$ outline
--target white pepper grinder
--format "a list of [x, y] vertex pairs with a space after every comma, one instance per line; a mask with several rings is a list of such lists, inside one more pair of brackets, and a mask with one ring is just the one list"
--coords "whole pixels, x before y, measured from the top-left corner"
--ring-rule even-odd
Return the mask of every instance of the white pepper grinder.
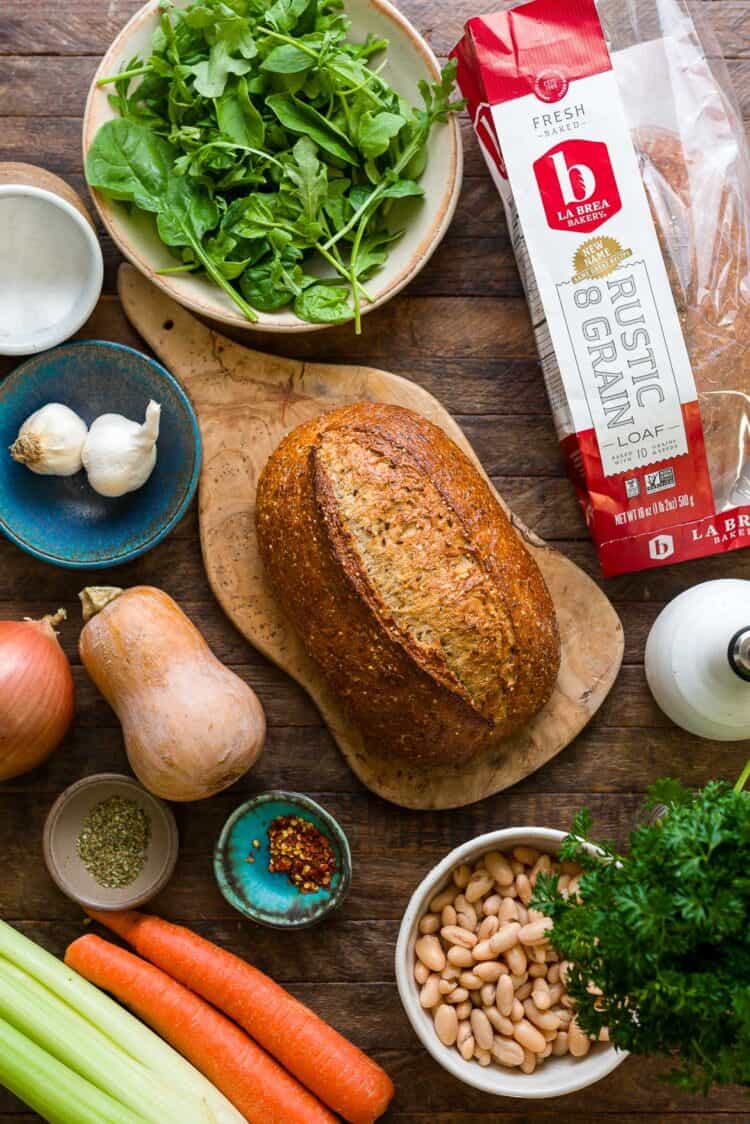
[[732, 741], [750, 738], [750, 581], [727, 579], [703, 583], [679, 595], [659, 615], [648, 637], [645, 653], [646, 676], [656, 702], [672, 721], [692, 734], [717, 740]]

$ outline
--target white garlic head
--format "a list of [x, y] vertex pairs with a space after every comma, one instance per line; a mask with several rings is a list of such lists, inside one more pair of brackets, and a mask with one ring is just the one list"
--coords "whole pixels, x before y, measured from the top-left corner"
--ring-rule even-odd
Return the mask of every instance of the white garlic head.
[[145, 420], [142, 425], [117, 414], [106, 414], [99, 417], [91, 424], [82, 452], [83, 465], [86, 470], [91, 487], [100, 494], [107, 497], [118, 497], [138, 489], [144, 485], [150, 476], [156, 463], [161, 406], [151, 400], [147, 407]]
[[88, 431], [85, 422], [70, 408], [62, 404], [53, 402], [42, 407], [29, 416], [21, 426], [16, 440], [10, 448], [10, 453], [13, 459], [29, 468], [33, 472], [41, 475], [70, 476], [80, 471], [82, 466], [82, 450]]

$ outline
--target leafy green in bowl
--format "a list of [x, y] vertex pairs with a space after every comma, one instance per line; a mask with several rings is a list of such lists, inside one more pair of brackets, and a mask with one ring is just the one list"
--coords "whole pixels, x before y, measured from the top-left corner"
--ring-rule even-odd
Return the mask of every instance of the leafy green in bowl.
[[[445, 127], [456, 107], [452, 66], [440, 74], [432, 54], [406, 22], [382, 0], [195, 0], [187, 6], [150, 3], [125, 27], [102, 64], [87, 107], [84, 135], [86, 174], [107, 227], [130, 259], [186, 304], [225, 320], [293, 327], [354, 321], [359, 331], [362, 311], [390, 296], [422, 265], [448, 225], [460, 178], [460, 150], [455, 123]], [[401, 91], [412, 83], [417, 105]]]

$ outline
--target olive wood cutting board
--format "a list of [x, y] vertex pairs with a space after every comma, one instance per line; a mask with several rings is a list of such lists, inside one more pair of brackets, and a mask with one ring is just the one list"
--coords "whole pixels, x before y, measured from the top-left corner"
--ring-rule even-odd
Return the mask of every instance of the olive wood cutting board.
[[257, 479], [268, 457], [288, 431], [318, 413], [363, 399], [410, 407], [441, 427], [482, 471], [477, 458], [456, 422], [433, 396], [409, 380], [387, 372], [359, 366], [308, 363], [259, 353], [215, 333], [151, 284], [130, 265], [121, 266], [119, 294], [129, 320], [187, 390], [197, 413], [203, 442], [199, 503], [201, 545], [209, 582], [222, 607], [243, 635], [260, 651], [298, 681], [314, 700], [351, 768], [368, 789], [399, 805], [416, 809], [440, 809], [467, 805], [516, 783], [552, 759], [580, 732], [606, 697], [622, 663], [623, 635], [619, 619], [603, 592], [579, 568], [528, 530], [497, 496], [543, 573], [557, 609], [562, 642], [562, 664], [555, 690], [548, 704], [523, 730], [468, 766], [438, 768], [414, 765], [365, 746], [360, 732], [329, 690], [267, 586], [256, 542], [254, 515]]

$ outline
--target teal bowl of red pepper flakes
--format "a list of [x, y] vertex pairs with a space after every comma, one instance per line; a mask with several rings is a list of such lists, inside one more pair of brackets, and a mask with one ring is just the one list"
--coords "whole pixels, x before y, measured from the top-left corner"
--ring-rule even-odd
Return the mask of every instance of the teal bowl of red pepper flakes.
[[226, 822], [215, 849], [214, 870], [219, 887], [226, 900], [243, 915], [265, 926], [288, 930], [304, 928], [318, 923], [341, 905], [350, 887], [352, 873], [350, 848], [344, 831], [331, 814], [307, 796], [290, 792], [272, 791], [253, 798], [239, 807]]

